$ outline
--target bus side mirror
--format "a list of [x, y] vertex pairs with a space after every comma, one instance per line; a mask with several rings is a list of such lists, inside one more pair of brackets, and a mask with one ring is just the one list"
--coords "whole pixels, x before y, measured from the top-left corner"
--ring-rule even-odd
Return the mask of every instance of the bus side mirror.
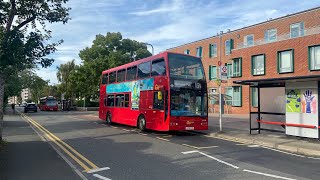
[[158, 96], [158, 100], [162, 100], [162, 92], [160, 91], [159, 90], [157, 94]]

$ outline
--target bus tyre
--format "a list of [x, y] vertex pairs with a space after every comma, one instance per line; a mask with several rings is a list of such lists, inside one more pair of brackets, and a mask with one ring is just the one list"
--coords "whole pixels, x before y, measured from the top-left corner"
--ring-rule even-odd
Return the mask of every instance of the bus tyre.
[[146, 120], [144, 116], [142, 114], [140, 117], [139, 115], [138, 123], [138, 127], [141, 131], [145, 131], [146, 129]]
[[111, 113], [109, 113], [107, 114], [106, 123], [110, 125], [112, 124], [111, 116]]

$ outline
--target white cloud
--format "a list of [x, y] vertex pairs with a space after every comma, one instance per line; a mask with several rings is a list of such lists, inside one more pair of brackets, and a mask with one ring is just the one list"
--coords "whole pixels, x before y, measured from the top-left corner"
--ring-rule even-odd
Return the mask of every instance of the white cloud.
[[183, 8], [183, 1], [179, 0], [174, 0], [173, 2], [169, 4], [167, 3], [162, 4], [161, 6], [155, 9], [143, 11], [133, 12], [129, 13], [129, 14], [141, 16], [145, 16], [153, 14], [162, 13], [173, 12], [179, 10]]

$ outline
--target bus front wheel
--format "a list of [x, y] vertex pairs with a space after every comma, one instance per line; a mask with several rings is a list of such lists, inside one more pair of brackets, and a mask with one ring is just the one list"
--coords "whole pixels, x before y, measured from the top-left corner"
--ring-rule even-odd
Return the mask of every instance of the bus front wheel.
[[107, 114], [106, 123], [110, 125], [111, 123], [112, 125], [111, 114], [110, 112]]
[[144, 116], [142, 114], [140, 117], [139, 115], [138, 123], [138, 127], [141, 131], [145, 131], [146, 129], [146, 120]]

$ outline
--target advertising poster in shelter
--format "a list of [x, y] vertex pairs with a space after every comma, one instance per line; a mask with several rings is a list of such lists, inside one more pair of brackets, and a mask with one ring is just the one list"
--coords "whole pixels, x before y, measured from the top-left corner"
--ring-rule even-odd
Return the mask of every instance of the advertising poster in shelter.
[[301, 113], [301, 101], [300, 90], [294, 89], [287, 89], [286, 92], [286, 112], [290, 112]]
[[301, 102], [302, 108], [302, 113], [315, 114], [317, 113], [317, 94], [314, 92], [317, 92], [317, 89], [301, 89], [301, 94], [302, 104]]

